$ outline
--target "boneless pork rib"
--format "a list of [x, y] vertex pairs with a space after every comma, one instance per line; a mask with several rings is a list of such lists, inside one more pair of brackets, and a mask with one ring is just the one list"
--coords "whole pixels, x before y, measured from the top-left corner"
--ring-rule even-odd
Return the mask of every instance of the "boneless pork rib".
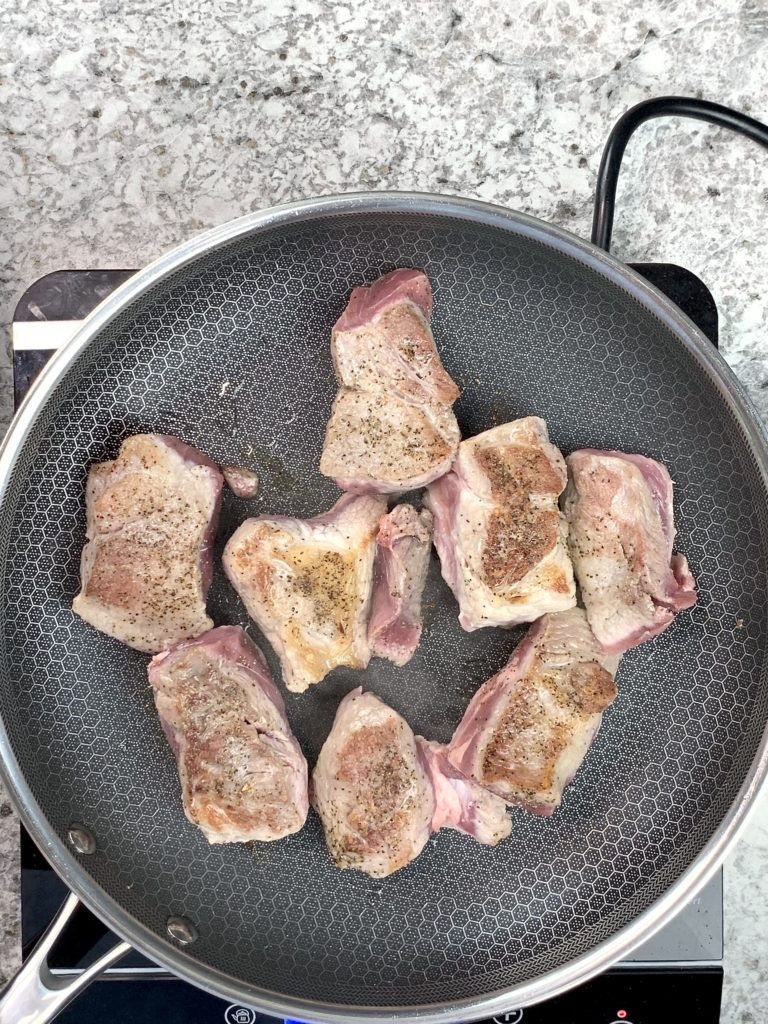
[[558, 508], [558, 498], [565, 487], [567, 477], [564, 459], [557, 448], [549, 442], [545, 421], [529, 416], [497, 427], [462, 442], [452, 471], [429, 486], [426, 502], [435, 519], [434, 541], [440, 558], [442, 574], [459, 602], [460, 623], [467, 631], [490, 625], [511, 626], [536, 619], [543, 614], [573, 607], [576, 602], [573, 574], [566, 543], [567, 525]]
[[217, 467], [203, 454], [172, 436], [142, 433], [125, 439], [115, 460], [92, 465], [86, 487], [87, 537], [81, 560], [81, 591], [73, 601], [73, 610], [89, 624], [139, 650], [155, 653], [182, 639], [201, 634], [214, 625], [206, 613], [206, 594], [212, 578], [212, 545], [216, 529], [223, 479]]
[[561, 802], [564, 787], [576, 773], [601, 722], [603, 712], [617, 696], [614, 678], [619, 658], [604, 654], [592, 634], [583, 611], [576, 609], [544, 616], [533, 625], [502, 671], [483, 684], [472, 699], [448, 747], [449, 759], [461, 772], [508, 802], [542, 815], [550, 815]]
[[606, 651], [618, 654], [663, 631], [672, 623], [678, 611], [692, 607], [697, 599], [694, 581], [684, 556], [673, 553], [675, 530], [673, 514], [673, 485], [667, 469], [657, 461], [638, 455], [588, 449], [575, 452], [568, 457], [569, 481], [563, 504], [569, 524], [569, 548], [592, 632]]
[[322, 821], [330, 854], [338, 867], [356, 869], [376, 877], [383, 877], [405, 866], [421, 852], [431, 834], [435, 802], [431, 779], [412, 731], [403, 718], [372, 694], [356, 689], [347, 695], [339, 705], [332, 729], [320, 753], [313, 773], [312, 802]]
[[279, 656], [286, 688], [299, 692], [320, 681], [335, 666], [366, 667], [371, 656], [368, 628], [376, 538], [381, 517], [386, 511], [386, 500], [380, 497], [344, 495], [327, 513], [305, 520], [283, 516], [264, 516], [246, 520], [227, 542], [223, 557], [225, 571], [252, 616]]
[[460, 392], [441, 364], [430, 326], [433, 290], [424, 272], [401, 268], [382, 277], [369, 286], [354, 289], [347, 308], [332, 329], [332, 354], [340, 387], [329, 420], [320, 466], [322, 474], [333, 478], [342, 489], [358, 492], [397, 493], [426, 485], [450, 469], [461, 435], [451, 407]]
[[339, 706], [332, 729], [322, 749], [313, 774], [313, 803], [321, 818], [331, 856], [339, 868], [354, 868], [376, 877], [384, 877], [408, 864], [421, 852], [433, 831], [443, 827], [459, 829], [487, 844], [494, 844], [510, 833], [504, 802], [482, 789], [449, 764], [443, 748], [414, 735], [404, 719], [375, 696], [358, 688], [347, 695]]
[[184, 809], [189, 820], [200, 828], [211, 843], [277, 840], [302, 828], [308, 811], [307, 765], [286, 718], [283, 702], [272, 680], [262, 653], [239, 627], [222, 626], [192, 640], [184, 641], [152, 658], [148, 673], [160, 719], [177, 761]]
[[418, 646], [422, 630], [421, 600], [430, 558], [432, 531], [432, 515], [426, 508], [419, 511], [409, 504], [399, 504], [380, 520], [377, 538], [372, 601], [368, 632], [373, 654], [385, 658], [400, 666], [409, 661]]

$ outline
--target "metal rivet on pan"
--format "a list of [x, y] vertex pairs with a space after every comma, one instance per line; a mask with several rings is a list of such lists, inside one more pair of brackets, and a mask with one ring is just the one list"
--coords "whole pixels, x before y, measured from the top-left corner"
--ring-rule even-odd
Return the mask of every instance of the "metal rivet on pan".
[[68, 830], [67, 835], [67, 839], [76, 852], [83, 854], [93, 854], [96, 849], [96, 842], [92, 833], [81, 825], [72, 825]]
[[185, 945], [192, 943], [197, 939], [198, 935], [196, 928], [187, 920], [181, 917], [174, 916], [167, 918], [166, 927], [167, 931], [170, 937], [180, 944]]

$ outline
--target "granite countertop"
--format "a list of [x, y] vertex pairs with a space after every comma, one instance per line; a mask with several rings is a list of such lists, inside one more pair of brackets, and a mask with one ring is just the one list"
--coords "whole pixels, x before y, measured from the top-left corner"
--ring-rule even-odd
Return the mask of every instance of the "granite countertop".
[[[114, 0], [21, 0], [0, 10], [0, 30], [5, 43], [0, 72], [0, 107], [3, 111], [0, 192], [4, 229], [0, 235], [0, 314], [6, 326], [23, 287], [46, 272], [67, 267], [138, 267], [199, 230], [274, 203], [324, 193], [365, 189], [417, 189], [461, 194], [509, 205], [588, 236], [596, 168], [607, 131], [624, 108], [648, 96], [670, 93], [702, 95], [768, 119], [764, 85], [768, 77], [768, 9], [763, 0], [652, 0], [627, 8], [597, 0], [543, 0], [508, 6], [469, 0], [427, 0], [418, 5], [291, 0], [253, 7], [224, 0], [121, 4]], [[768, 419], [768, 268], [763, 231], [768, 203], [768, 160], [754, 145], [701, 125], [666, 120], [643, 126], [629, 148], [619, 190], [614, 252], [625, 259], [674, 261], [692, 269], [711, 287], [720, 308], [722, 351]], [[768, 986], [768, 807], [763, 803], [726, 866], [726, 975], [723, 1022], [745, 1024], [763, 1018], [754, 1001]], [[17, 829], [10, 806], [0, 803], [0, 975], [13, 972], [19, 957]], [[0, 351], [0, 424], [8, 420], [12, 401], [8, 352]]]

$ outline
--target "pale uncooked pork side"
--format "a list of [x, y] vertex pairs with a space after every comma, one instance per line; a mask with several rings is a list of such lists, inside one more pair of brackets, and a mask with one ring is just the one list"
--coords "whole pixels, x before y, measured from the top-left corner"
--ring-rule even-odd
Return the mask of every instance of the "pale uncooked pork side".
[[569, 548], [590, 626], [605, 651], [618, 654], [669, 628], [679, 612], [693, 606], [697, 599], [695, 583], [685, 556], [673, 553], [675, 534], [672, 479], [663, 464], [641, 455], [584, 449], [567, 456], [569, 480], [562, 504], [569, 523]]
[[381, 519], [377, 535], [372, 600], [368, 632], [373, 654], [401, 666], [408, 662], [418, 647], [422, 631], [422, 595], [429, 565], [433, 522], [431, 513], [425, 509], [417, 510], [410, 504], [399, 504]]

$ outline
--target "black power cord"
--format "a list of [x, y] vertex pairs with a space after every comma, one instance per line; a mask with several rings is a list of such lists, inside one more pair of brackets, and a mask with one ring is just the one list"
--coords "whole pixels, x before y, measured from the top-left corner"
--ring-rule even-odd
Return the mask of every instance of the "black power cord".
[[616, 191], [621, 163], [627, 145], [636, 128], [646, 121], [661, 116], [678, 116], [696, 119], [729, 129], [752, 139], [768, 149], [768, 126], [746, 115], [714, 102], [689, 97], [667, 96], [643, 101], [626, 111], [615, 124], [606, 143], [598, 172], [591, 239], [593, 243], [608, 252], [610, 248], [613, 225]]

